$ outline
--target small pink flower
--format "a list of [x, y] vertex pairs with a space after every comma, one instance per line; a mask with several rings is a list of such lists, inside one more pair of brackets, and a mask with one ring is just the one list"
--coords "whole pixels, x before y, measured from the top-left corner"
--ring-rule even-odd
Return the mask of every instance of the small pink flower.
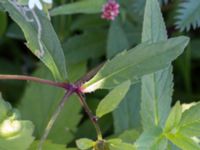
[[117, 17], [119, 13], [119, 9], [120, 5], [114, 0], [108, 0], [108, 1], [104, 6], [103, 4], [102, 12], [102, 16], [100, 16], [104, 19], [109, 20], [113, 20]]

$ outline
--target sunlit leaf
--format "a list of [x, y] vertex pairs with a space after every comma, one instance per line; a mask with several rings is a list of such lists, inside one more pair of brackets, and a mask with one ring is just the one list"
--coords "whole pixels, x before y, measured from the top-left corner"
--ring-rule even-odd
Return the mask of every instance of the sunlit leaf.
[[115, 88], [101, 101], [96, 110], [96, 115], [99, 117], [101, 117], [106, 114], [113, 111], [113, 110], [117, 108], [117, 107], [128, 91], [130, 86], [130, 81], [126, 81]]
[[136, 47], [128, 51], [125, 51], [119, 54], [115, 57], [107, 62], [97, 74], [89, 81], [84, 84], [82, 88], [84, 92], [90, 92], [94, 91], [98, 89], [110, 89], [120, 84], [128, 79], [131, 80], [132, 84], [134, 84], [138, 82], [143, 75], [154, 72], [167, 66], [176, 58], [182, 53], [189, 40], [187, 37], [178, 37], [176, 38], [172, 38], [164, 42], [160, 42], [153, 44], [144, 43], [139, 45]]

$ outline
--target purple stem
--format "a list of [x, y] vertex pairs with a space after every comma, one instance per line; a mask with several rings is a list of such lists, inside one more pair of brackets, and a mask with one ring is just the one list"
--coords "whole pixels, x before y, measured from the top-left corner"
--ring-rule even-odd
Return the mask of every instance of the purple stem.
[[40, 142], [39, 147], [39, 148], [37, 149], [42, 150], [42, 146], [45, 141], [47, 138], [51, 129], [53, 126], [57, 118], [61, 111], [64, 106], [65, 103], [74, 92], [73, 91], [69, 91], [67, 92], [66, 92], [64, 96], [60, 102], [57, 109], [53, 114], [49, 122], [48, 123], [43, 135]]
[[85, 111], [89, 117], [95, 128], [97, 133], [97, 136], [98, 140], [102, 140], [103, 139], [100, 127], [99, 126], [97, 120], [98, 122], [98, 118], [94, 115], [92, 113], [90, 109], [85, 101], [84, 97], [83, 97], [81, 92], [76, 92], [79, 98], [81, 104]]
[[66, 89], [67, 91], [70, 86], [68, 83], [57, 82], [49, 80], [39, 78], [35, 77], [28, 76], [22, 75], [0, 75], [0, 80], [18, 80], [31, 81], [35, 82], [49, 85], [57, 87]]

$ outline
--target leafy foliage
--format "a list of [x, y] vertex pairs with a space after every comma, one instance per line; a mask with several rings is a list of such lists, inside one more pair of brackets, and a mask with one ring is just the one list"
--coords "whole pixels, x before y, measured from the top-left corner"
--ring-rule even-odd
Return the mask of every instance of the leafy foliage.
[[[27, 88], [23, 97], [19, 105], [18, 104], [18, 108], [21, 112], [23, 118], [29, 118], [36, 125], [35, 134], [36, 138], [39, 140], [44, 133], [44, 130], [49, 120], [49, 119], [54, 111], [56, 109], [59, 102], [64, 93], [64, 91], [60, 89], [43, 85], [38, 88], [38, 84], [30, 83]], [[51, 140], [55, 143], [59, 143], [64, 144], [68, 143], [72, 140], [74, 136], [73, 132], [76, 131], [76, 127], [79, 122], [81, 118], [81, 115], [79, 114], [81, 107], [78, 102], [76, 97], [73, 96], [65, 107], [59, 116], [58, 120], [53, 127], [50, 133], [49, 138]], [[73, 68], [74, 69], [69, 75], [71, 81], [73, 81], [79, 77], [85, 72], [85, 65], [84, 63], [82, 64], [74, 65]], [[53, 79], [51, 75], [52, 74], [49, 74], [48, 70], [43, 67], [41, 67], [32, 75], [42, 77], [48, 79]], [[32, 93], [39, 93], [41, 94], [36, 94], [32, 95]], [[72, 113], [73, 111], [73, 115], [72, 117]], [[40, 101], [40, 103], [37, 102]], [[31, 108], [28, 107], [31, 106]], [[37, 116], [39, 117], [34, 117]]]
[[[3, 5], [6, 10], [15, 22], [20, 26], [23, 31], [27, 41], [27, 45], [30, 49], [37, 57], [43, 61], [45, 65], [49, 68], [54, 76], [57, 80], [62, 80], [66, 79], [67, 76], [65, 62], [63, 51], [59, 41], [55, 32], [47, 17], [45, 16], [40, 12], [30, 11], [32, 12], [24, 12], [24, 14], [23, 15], [23, 11], [25, 11], [23, 7], [21, 8], [11, 1], [3, 0]], [[30, 15], [30, 18], [27, 18], [28, 15]]]
[[[141, 98], [142, 102], [141, 103], [141, 112], [143, 129], [145, 130], [154, 126], [163, 126], [170, 109], [171, 99], [173, 86], [172, 79], [173, 78], [172, 73], [172, 68], [173, 67], [170, 66], [166, 67], [166, 68], [152, 74], [146, 75], [142, 78], [141, 85], [142, 83]], [[147, 1], [145, 10], [143, 27], [142, 38], [142, 42], [146, 42], [153, 43], [160, 41], [162, 41], [167, 39], [166, 27], [165, 27], [162, 15], [160, 11], [156, 12], [151, 10], [159, 10], [159, 6], [158, 1], [155, 0], [151, 1]], [[164, 108], [161, 106], [165, 105], [165, 107]]]
[[[183, 51], [188, 42], [188, 38], [184, 37], [177, 37], [179, 38], [174, 38], [170, 39], [165, 42], [159, 42], [155, 44], [149, 44], [147, 43], [141, 44], [134, 48], [128, 51], [125, 51], [119, 54], [111, 60], [107, 62], [104, 66], [89, 82], [85, 83], [83, 87], [85, 92], [91, 92], [96, 90], [105, 88], [106, 89], [110, 89], [124, 81], [128, 79], [131, 80], [132, 84], [138, 82], [138, 81], [142, 75], [147, 74], [159, 69], [165, 67]], [[150, 64], [147, 69], [147, 64]], [[112, 69], [112, 73], [110, 73], [111, 68]], [[158, 60], [161, 63], [157, 63]], [[162, 51], [161, 47], [163, 47]]]
[[1, 111], [0, 120], [0, 149], [7, 150], [13, 149], [20, 150], [26, 150], [30, 145], [33, 142], [34, 138], [32, 135], [34, 128], [34, 126], [31, 121], [25, 120], [21, 120], [20, 117], [18, 110], [12, 108], [10, 104], [9, 103], [4, 101], [2, 97], [0, 95], [0, 113]]
[[[54, 0], [52, 6], [41, 1], [43, 5], [43, 10], [29, 8], [27, 0], [0, 0], [0, 7], [0, 80], [8, 79], [27, 80], [43, 83], [48, 85], [15, 81], [0, 81], [0, 90], [12, 105], [16, 105], [18, 109], [12, 109], [11, 105], [0, 98], [0, 149], [8, 150], [12, 149], [23, 150], [27, 149], [31, 150], [41, 148], [45, 150], [61, 149], [76, 150], [80, 149], [85, 150], [89, 149], [98, 150], [191, 150], [200, 150], [200, 122], [199, 118], [200, 112], [200, 102], [181, 104], [193, 96], [198, 100], [199, 94], [194, 95], [193, 91], [198, 91], [199, 72], [198, 65], [191, 66], [193, 58], [197, 62], [199, 58], [199, 33], [190, 31], [191, 41], [189, 44], [189, 38], [185, 36], [173, 37], [171, 36], [184, 34], [174, 29], [173, 11], [179, 6], [178, 10], [179, 14], [176, 24], [180, 30], [189, 30], [192, 26], [196, 28], [199, 23], [199, 2], [190, 0], [186, 1], [150, 0], [118, 0], [120, 15], [111, 21], [103, 20], [100, 13], [113, 12], [111, 8], [105, 12], [102, 9], [108, 1], [104, 0]], [[26, 74], [38, 77], [7, 75], [2, 74]], [[183, 55], [172, 66], [172, 62], [183, 53]], [[191, 79], [191, 69], [197, 77]], [[29, 48], [32, 53], [20, 50]], [[115, 10], [117, 15], [118, 6], [115, 2]], [[180, 102], [174, 102], [178, 99], [184, 99]], [[22, 43], [27, 40], [27, 47]], [[188, 44], [187, 51], [182, 53]], [[43, 130], [48, 129], [50, 135]], [[59, 100], [65, 95], [65, 99]], [[43, 136], [45, 132], [48, 137]], [[183, 92], [184, 87], [187, 92]], [[43, 66], [41, 62], [48, 67]], [[52, 129], [49, 124], [53, 125]]]
[[80, 13], [87, 13], [85, 14], [96, 13], [101, 12], [101, 9], [102, 5], [107, 1], [103, 0], [84, 0], [86, 1], [81, 1], [69, 4], [63, 5], [57, 8], [55, 8], [51, 11], [51, 15], [53, 16], [58, 15], [66, 15]]
[[192, 26], [194, 30], [195, 29], [198, 27], [200, 27], [200, 1], [196, 0], [186, 0], [188, 1], [184, 1], [180, 3], [179, 8], [177, 11], [178, 15], [176, 17], [177, 21], [176, 24], [177, 28], [178, 28], [182, 31], [186, 29], [188, 32]]
[[99, 117], [101, 117], [106, 114], [113, 111], [118, 106], [120, 102], [124, 97], [128, 91], [131, 84], [129, 80], [121, 84], [115, 88], [101, 101], [96, 110], [96, 115]]

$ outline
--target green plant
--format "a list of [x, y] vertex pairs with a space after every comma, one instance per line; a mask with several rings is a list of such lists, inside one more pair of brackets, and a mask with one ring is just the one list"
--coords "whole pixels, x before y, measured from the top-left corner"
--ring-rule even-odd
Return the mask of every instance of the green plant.
[[[58, 23], [54, 17], [51, 24], [50, 20], [51, 16], [75, 14], [79, 13], [90, 14], [101, 12], [102, 5], [107, 1], [103, 0], [94, 0], [76, 1], [72, 3], [63, 5], [48, 11], [49, 4], [41, 3], [44, 11], [27, 7], [28, 1], [5, 0], [1, 0], [0, 5], [3, 11], [8, 12], [10, 16], [20, 27], [27, 42], [27, 46], [31, 51], [47, 68], [40, 64], [37, 70], [32, 76], [20, 75], [10, 75], [4, 74], [0, 75], [0, 80], [23, 80], [36, 82], [41, 84], [35, 84], [29, 83], [24, 95], [17, 107], [21, 114], [23, 119], [31, 121], [21, 121], [9, 105], [0, 98], [0, 110], [2, 115], [0, 125], [0, 148], [9, 150], [14, 148], [18, 150], [33, 149], [65, 149], [74, 150], [79, 149], [84, 150], [88, 149], [101, 150], [174, 150], [178, 149], [189, 150], [199, 150], [199, 133], [200, 121], [199, 117], [200, 111], [200, 107], [199, 103], [194, 103], [186, 105], [181, 105], [179, 101], [171, 108], [173, 89], [172, 61], [182, 54], [189, 41], [189, 37], [183, 36], [168, 38], [167, 32], [160, 8], [158, 0], [150, 0], [146, 1], [142, 31], [141, 42], [135, 46], [140, 40], [140, 36], [135, 35], [127, 36], [127, 32], [131, 30], [129, 26], [133, 26], [140, 32], [140, 21], [137, 21], [138, 25], [132, 24], [131, 13], [125, 9], [129, 2], [119, 1], [122, 7], [122, 11], [121, 16], [111, 23], [108, 34], [108, 40], [106, 56], [108, 60], [102, 64], [98, 57], [103, 55], [101, 48], [105, 49], [105, 42], [104, 37], [107, 31], [104, 30], [104, 26], [108, 26], [108, 22], [99, 21], [95, 16], [90, 16], [91, 18], [80, 19], [76, 22], [72, 20], [71, 16], [58, 18]], [[12, 123], [16, 121], [22, 124], [17, 132], [11, 133], [6, 133], [5, 124], [11, 118], [13, 122], [8, 122], [13, 130]], [[89, 124], [86, 118], [81, 126], [78, 125], [83, 117], [80, 113], [81, 108], [78, 103], [77, 98], [84, 109], [90, 120]], [[106, 136], [106, 126], [110, 127], [111, 112], [113, 116], [114, 131], [110, 136]], [[96, 99], [91, 95], [99, 92], [100, 97], [104, 97], [98, 105], [85, 99]], [[92, 69], [94, 65], [98, 65], [85, 75], [86, 71], [86, 66], [88, 58], [95, 58], [90, 64]], [[71, 38], [70, 35], [73, 28], [77, 30], [83, 30], [84, 33]], [[65, 31], [59, 32], [65, 23], [71, 26]], [[93, 130], [89, 128], [92, 123], [96, 131], [95, 138], [92, 136]], [[92, 19], [95, 27], [87, 27]], [[74, 146], [73, 140], [75, 140], [77, 148], [68, 148]], [[66, 38], [70, 38], [65, 44], [61, 44]], [[84, 133], [80, 137], [76, 135], [81, 131]], [[57, 35], [52, 25], [57, 26]], [[127, 25], [122, 21], [127, 18]], [[178, 26], [183, 30], [186, 26]], [[35, 129], [32, 137], [33, 127], [34, 123]], [[96, 26], [101, 29], [95, 31]], [[131, 41], [134, 36], [135, 43]], [[127, 28], [122, 28], [123, 24]], [[91, 49], [96, 51], [91, 53]], [[52, 74], [48, 72], [47, 67]], [[65, 52], [63, 49], [68, 48]]]

